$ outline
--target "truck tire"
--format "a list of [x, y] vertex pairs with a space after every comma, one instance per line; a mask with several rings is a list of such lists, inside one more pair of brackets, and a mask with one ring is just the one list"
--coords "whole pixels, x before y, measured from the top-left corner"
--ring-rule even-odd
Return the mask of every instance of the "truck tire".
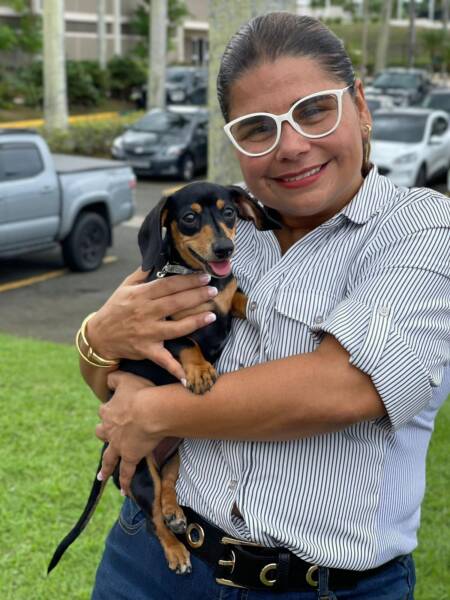
[[62, 252], [65, 263], [72, 271], [84, 272], [96, 270], [102, 263], [104, 257], [108, 246], [109, 236], [109, 226], [102, 216], [93, 212], [86, 212], [80, 214], [76, 220], [72, 229], [68, 236], [62, 241]]

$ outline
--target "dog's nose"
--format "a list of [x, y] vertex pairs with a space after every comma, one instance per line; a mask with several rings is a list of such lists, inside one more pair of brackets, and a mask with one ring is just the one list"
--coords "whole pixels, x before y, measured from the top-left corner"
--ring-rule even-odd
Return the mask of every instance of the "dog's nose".
[[232, 241], [228, 239], [224, 239], [226, 240], [221, 240], [216, 242], [212, 245], [212, 249], [216, 258], [220, 260], [224, 260], [228, 258], [232, 255], [234, 249], [234, 245]]

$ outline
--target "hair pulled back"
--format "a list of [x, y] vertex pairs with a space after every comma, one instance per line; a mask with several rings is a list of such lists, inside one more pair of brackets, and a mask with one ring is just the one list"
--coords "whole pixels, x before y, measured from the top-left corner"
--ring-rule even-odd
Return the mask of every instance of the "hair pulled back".
[[272, 12], [254, 18], [242, 26], [230, 40], [223, 54], [217, 80], [217, 93], [221, 111], [226, 122], [229, 118], [229, 101], [231, 85], [249, 69], [264, 62], [272, 62], [281, 57], [308, 57], [317, 61], [323, 69], [338, 80], [350, 85], [354, 84], [355, 76], [352, 64], [341, 40], [320, 21], [308, 16], [301, 16], [286, 12]]

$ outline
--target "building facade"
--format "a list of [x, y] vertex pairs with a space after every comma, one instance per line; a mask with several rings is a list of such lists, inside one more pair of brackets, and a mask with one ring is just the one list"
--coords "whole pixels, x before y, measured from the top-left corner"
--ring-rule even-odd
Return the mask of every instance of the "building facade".
[[[98, 19], [97, 4], [96, 0], [65, 0], [65, 38], [66, 58], [74, 60], [96, 60], [99, 55]], [[208, 56], [208, 0], [184, 0], [189, 14], [177, 28], [173, 47], [168, 58], [170, 63], [195, 64], [207, 64]], [[115, 55], [126, 55], [141, 38], [132, 33], [130, 25], [133, 15], [138, 7], [142, 4], [141, 0], [104, 0], [105, 5], [106, 37], [106, 58], [108, 59]], [[0, 22], [16, 28], [18, 21], [18, 15], [10, 8], [0, 6]], [[43, 0], [30, 0], [30, 7], [34, 14], [42, 14]]]

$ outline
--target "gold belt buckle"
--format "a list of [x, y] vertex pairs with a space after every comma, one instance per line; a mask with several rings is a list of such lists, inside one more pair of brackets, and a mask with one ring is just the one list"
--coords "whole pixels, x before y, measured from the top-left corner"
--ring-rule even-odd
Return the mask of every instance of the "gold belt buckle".
[[[278, 564], [274, 563], [270, 563], [263, 567], [260, 573], [260, 580], [265, 586], [270, 587], [276, 583], [276, 579], [270, 579], [266, 576], [271, 570], [276, 570]], [[257, 547], [264, 548], [262, 544], [255, 543], [226, 536], [221, 538], [221, 543], [225, 545], [240, 545], [250, 547]], [[231, 559], [227, 560], [222, 559], [218, 561], [219, 566], [231, 567], [230, 576], [233, 572], [235, 567], [236, 557], [235, 552], [231, 549], [230, 551], [231, 555]], [[220, 584], [235, 588], [246, 589], [246, 587], [235, 583], [232, 580], [224, 578], [216, 578], [216, 582]]]
[[312, 565], [308, 570], [305, 577], [307, 582], [310, 586], [314, 588], [318, 587], [318, 579], [313, 579], [313, 575], [317, 573], [319, 569], [319, 565]]

